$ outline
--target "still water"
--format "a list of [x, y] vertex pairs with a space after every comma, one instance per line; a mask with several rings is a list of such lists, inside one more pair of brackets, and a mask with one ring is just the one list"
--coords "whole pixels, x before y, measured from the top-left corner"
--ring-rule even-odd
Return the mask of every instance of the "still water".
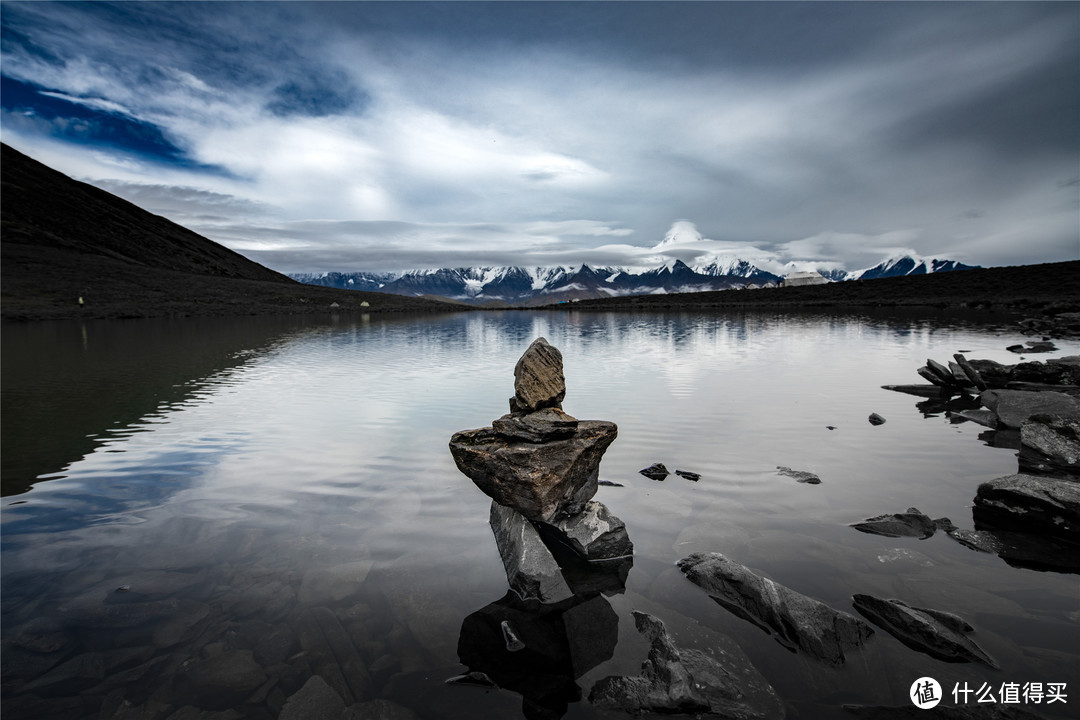
[[[954, 686], [1068, 682], [1068, 703], [1023, 708], [1064, 718], [1080, 699], [1080, 589], [1076, 576], [1012, 566], [996, 556], [968, 550], [941, 532], [924, 540], [863, 535], [848, 524], [913, 507], [971, 529], [971, 502], [979, 483], [1017, 471], [1016, 450], [991, 445], [983, 427], [950, 421], [941, 406], [880, 388], [881, 384], [922, 382], [913, 372], [929, 358], [945, 361], [954, 353], [1015, 363], [1005, 346], [1024, 340], [1007, 325], [981, 328], [950, 319], [758, 314], [614, 314], [501, 312], [410, 318], [172, 320], [28, 325], [3, 328], [2, 706], [5, 718], [199, 718], [196, 708], [230, 717], [277, 718], [286, 699], [318, 673], [350, 704], [382, 697], [424, 718], [608, 717], [586, 701], [591, 686], [604, 676], [637, 674], [648, 647], [635, 631], [631, 611], [644, 610], [662, 619], [680, 647], [740, 654], [773, 686], [790, 718], [845, 718], [844, 703], [910, 707], [909, 687], [920, 676], [936, 677], [952, 705]], [[507, 582], [488, 522], [490, 501], [455, 468], [446, 444], [455, 431], [484, 426], [506, 412], [517, 358], [538, 335], [562, 350], [568, 391], [563, 408], [578, 418], [614, 421], [620, 434], [601, 462], [599, 500], [625, 522], [636, 553], [624, 588], [591, 599], [607, 622], [570, 641], [573, 662], [521, 669], [513, 691], [447, 685], [445, 680], [474, 668], [505, 675], [514, 660], [474, 630], [476, 613], [507, 595]], [[840, 668], [788, 651], [758, 628], [726, 611], [683, 577], [674, 563], [696, 551], [716, 551], [808, 596], [850, 613], [853, 593], [866, 593], [959, 614], [976, 628], [972, 637], [1002, 668], [944, 663], [910, 649], [880, 630]], [[654, 462], [701, 474], [701, 481], [648, 479], [636, 472]], [[816, 473], [821, 485], [799, 484], [777, 466]], [[551, 701], [539, 687], [560, 672], [561, 700]], [[1059, 342], [1059, 355], [1080, 353], [1080, 343]], [[873, 411], [887, 418], [883, 426], [866, 422]]]

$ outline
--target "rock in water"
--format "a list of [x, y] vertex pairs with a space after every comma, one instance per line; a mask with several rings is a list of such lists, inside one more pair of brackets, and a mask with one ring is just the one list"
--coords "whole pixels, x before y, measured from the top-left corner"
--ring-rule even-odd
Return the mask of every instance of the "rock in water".
[[930, 538], [935, 532], [936, 528], [934, 521], [913, 506], [904, 513], [876, 516], [850, 526], [862, 532], [890, 537], [916, 537], [922, 539]]
[[545, 338], [539, 337], [533, 342], [518, 361], [514, 369], [515, 385], [515, 395], [511, 403], [511, 411], [516, 412], [530, 412], [549, 407], [560, 408], [566, 391], [561, 352], [548, 343]]
[[476, 484], [479, 489], [500, 504], [515, 508], [531, 520], [549, 522], [579, 514], [598, 489], [598, 467], [604, 452], [617, 436], [616, 424], [604, 421], [580, 421], [572, 437], [539, 443], [508, 439], [490, 427], [458, 432], [451, 438], [450, 449], [458, 468]]
[[1035, 415], [1046, 414], [1059, 414], [1075, 417], [1080, 416], [1080, 401], [1066, 394], [1057, 392], [1031, 392], [1019, 390], [1004, 390], [997, 389], [983, 391], [980, 395], [980, 400], [984, 406], [996, 413], [1000, 425], [1009, 428], [1020, 428], [1024, 422]]
[[589, 501], [582, 512], [570, 518], [546, 525], [554, 530], [558, 540], [583, 558], [590, 561], [602, 561], [633, 557], [633, 547], [622, 521], [611, 513], [606, 506], [597, 501]]
[[877, 413], [871, 413], [868, 417], [869, 424], [877, 426], [886, 423], [886, 419]]
[[662, 481], [671, 473], [669, 471], [663, 463], [654, 463], [639, 471], [639, 473], [653, 480]]
[[873, 629], [861, 620], [760, 576], [718, 553], [695, 553], [679, 561], [678, 566], [690, 581], [700, 586], [718, 603], [736, 615], [753, 623], [775, 636], [778, 642], [793, 652], [799, 649], [835, 665], [845, 663], [844, 650], [861, 646], [864, 640], [873, 634]]
[[976, 644], [965, 636], [974, 630], [965, 620], [953, 614], [930, 609], [914, 608], [896, 599], [880, 599], [866, 594], [855, 594], [853, 598], [855, 610], [911, 648], [946, 662], [981, 662], [998, 670], [998, 664]]
[[[741, 680], [714, 659], [699, 651], [679, 649], [659, 618], [634, 610], [635, 624], [639, 632], [649, 640], [651, 645], [647, 659], [643, 662], [641, 675], [635, 676], [609, 676], [598, 681], [591, 691], [589, 701], [600, 708], [620, 710], [636, 714], [644, 712], [659, 713], [715, 714], [733, 720], [784, 716], [779, 703], [768, 708], [769, 712], [758, 710], [743, 702], [745, 694], [740, 684]], [[750, 677], [753, 672], [749, 670], [745, 674]]]
[[1023, 474], [1004, 476], [978, 486], [973, 513], [977, 524], [984, 518], [991, 521], [985, 524], [997, 527], [1004, 526], [1030, 532], [1040, 532], [1059, 535], [1073, 542], [1080, 541], [1080, 483], [1069, 480]]
[[510, 588], [523, 600], [538, 600], [544, 604], [559, 602], [573, 596], [562, 575], [560, 567], [540, 537], [534, 526], [522, 515], [512, 508], [493, 502], [491, 507], [490, 522], [505, 569]]
[[1058, 470], [1073, 474], [1080, 474], [1080, 415], [1069, 416], [1063, 415], [1037, 415], [1022, 423], [1020, 430], [1022, 452], [1045, 461], [1051, 470]]
[[821, 478], [813, 473], [805, 471], [797, 471], [785, 466], [777, 466], [778, 474], [794, 478], [797, 482], [809, 484], [821, 484]]

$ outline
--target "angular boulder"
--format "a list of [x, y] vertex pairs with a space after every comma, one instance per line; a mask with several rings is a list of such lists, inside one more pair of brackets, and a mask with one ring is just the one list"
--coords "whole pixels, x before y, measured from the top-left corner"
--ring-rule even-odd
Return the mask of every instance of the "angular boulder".
[[547, 342], [545, 338], [540, 337], [533, 342], [518, 361], [514, 369], [515, 385], [515, 395], [511, 402], [511, 411], [516, 412], [530, 412], [549, 407], [560, 408], [566, 392], [561, 352]]
[[509, 439], [492, 428], [461, 431], [452, 435], [450, 449], [458, 468], [476, 484], [479, 489], [500, 504], [515, 508], [531, 520], [549, 522], [574, 515], [582, 511], [586, 502], [595, 495], [598, 485], [598, 467], [603, 454], [617, 436], [617, 425], [604, 421], [579, 421], [572, 436], [539, 443]]
[[1080, 483], [1074, 481], [1026, 474], [1013, 474], [979, 485], [975, 499], [973, 513], [977, 522], [981, 520], [980, 516], [989, 516], [989, 524], [995, 526], [1011, 526], [1031, 532], [1041, 532], [1065, 536], [1071, 540], [1080, 540]]
[[666, 479], [670, 473], [670, 472], [663, 463], [653, 463], [647, 467], [640, 470], [638, 473], [655, 481], [662, 481]]
[[695, 553], [676, 563], [689, 580], [701, 587], [719, 604], [738, 616], [751, 622], [774, 636], [779, 643], [793, 652], [800, 650], [838, 666], [845, 662], [844, 650], [858, 647], [873, 633], [873, 629], [863, 621], [754, 573], [747, 568], [717, 553]]
[[861, 614], [909, 647], [939, 660], [956, 663], [967, 662], [980, 662], [998, 670], [998, 664], [977, 645], [965, 636], [975, 630], [965, 621], [956, 615], [942, 611], [912, 607], [897, 599], [882, 599], [863, 594], [855, 594], [853, 598], [854, 607]]
[[525, 414], [507, 414], [492, 422], [492, 428], [505, 439], [537, 443], [569, 438], [575, 434], [578, 426], [578, 420], [557, 408], [547, 408]]
[[598, 501], [588, 501], [581, 513], [541, 527], [541, 531], [549, 527], [555, 532], [551, 534], [560, 542], [570, 548], [581, 557], [592, 562], [622, 559], [633, 555], [633, 545], [629, 539], [624, 523], [617, 517], [613, 515], [607, 507]]
[[511, 590], [522, 600], [536, 600], [546, 604], [559, 602], [571, 598], [573, 594], [563, 577], [560, 567], [534, 526], [523, 515], [512, 508], [493, 502], [491, 507], [490, 522]]

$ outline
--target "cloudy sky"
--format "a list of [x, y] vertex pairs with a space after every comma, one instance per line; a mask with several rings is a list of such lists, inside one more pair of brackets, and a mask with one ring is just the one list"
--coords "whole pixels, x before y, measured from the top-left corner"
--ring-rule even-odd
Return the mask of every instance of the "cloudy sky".
[[[857, 270], [903, 250], [990, 266], [1080, 259], [1080, 4], [1076, 3], [392, 2], [270, 3], [94, 3], [2, 2], [2, 141], [70, 175], [103, 187], [283, 272], [319, 272], [480, 265], [636, 265], [666, 252], [690, 260], [705, 253], [732, 253], [768, 262], [821, 261]], [[674, 225], [680, 242], [655, 248]]]

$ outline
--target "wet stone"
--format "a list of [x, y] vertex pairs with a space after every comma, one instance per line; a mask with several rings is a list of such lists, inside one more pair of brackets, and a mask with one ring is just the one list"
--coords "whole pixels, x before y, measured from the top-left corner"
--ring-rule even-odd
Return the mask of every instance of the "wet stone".
[[543, 603], [554, 603], [570, 598], [573, 594], [563, 578], [560, 567], [544, 543], [535, 527], [523, 515], [512, 508], [493, 502], [491, 506], [490, 523], [503, 562], [510, 588], [523, 600], [538, 600]]
[[983, 516], [988, 518], [991, 524], [1001, 527], [1013, 525], [1016, 529], [1062, 535], [1074, 542], [1080, 539], [1080, 483], [1068, 480], [1025, 474], [1016, 474], [995, 479], [978, 487], [973, 514], [978, 524]]
[[924, 539], [931, 537], [936, 529], [934, 521], [916, 508], [908, 508], [906, 512], [876, 516], [850, 526], [864, 533], [893, 537], [913, 537]]
[[998, 664], [967, 636], [974, 629], [959, 616], [939, 610], [912, 607], [897, 599], [882, 599], [863, 594], [855, 594], [853, 598], [855, 610], [911, 648], [946, 662], [980, 662], [996, 669]]
[[574, 435], [578, 426], [578, 420], [557, 408], [546, 408], [525, 414], [507, 414], [492, 422], [493, 429], [504, 438], [534, 443], [540, 443], [552, 440], [567, 439]]
[[541, 532], [548, 528], [554, 531], [554, 537], [582, 557], [591, 561], [610, 560], [633, 556], [633, 546], [628, 536], [624, 523], [610, 512], [605, 505], [597, 501], [589, 501], [582, 512], [572, 517], [540, 527]]
[[779, 643], [793, 652], [800, 650], [837, 666], [845, 662], [845, 651], [859, 647], [874, 632], [866, 623], [847, 613], [838, 611], [821, 602], [796, 592], [770, 579], [758, 576], [747, 568], [717, 553], [695, 553], [679, 561], [677, 565], [691, 582], [703, 588], [717, 603], [739, 617], [751, 622], [774, 636]]
[[1072, 474], [1080, 474], [1080, 415], [1062, 415], [1037, 415], [1030, 418], [1021, 425], [1020, 432], [1022, 451], [1036, 459], [1030, 462], [1041, 460], [1052, 471], [1056, 470]]
[[677, 469], [675, 470], [675, 474], [688, 480], [694, 482], [700, 481], [701, 477], [699, 473]]
[[301, 689], [288, 698], [277, 720], [339, 720], [347, 707], [344, 702], [322, 677], [315, 675], [310, 678]]
[[1009, 428], [1020, 428], [1024, 422], [1036, 415], [1062, 415], [1072, 417], [1080, 416], [1080, 401], [1064, 393], [1052, 392], [1030, 392], [1018, 390], [993, 389], [980, 393], [980, 400], [983, 405], [995, 413], [1001, 426]]
[[869, 423], [876, 426], [884, 424], [886, 422], [885, 418], [877, 413], [871, 413], [868, 418]]
[[663, 463], [654, 463], [639, 471], [640, 474], [650, 479], [658, 481], [663, 481], [670, 473]]
[[254, 660], [250, 650], [231, 650], [206, 659], [192, 661], [184, 666], [177, 678], [178, 689], [196, 702], [199, 707], [215, 710], [224, 710], [241, 704], [268, 679], [266, 674]]

